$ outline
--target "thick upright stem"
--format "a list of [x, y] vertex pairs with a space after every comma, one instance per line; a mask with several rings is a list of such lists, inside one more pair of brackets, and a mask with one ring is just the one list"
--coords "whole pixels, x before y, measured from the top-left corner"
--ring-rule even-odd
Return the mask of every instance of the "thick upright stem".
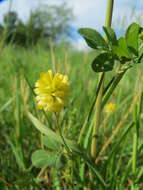
[[95, 110], [95, 122], [92, 135], [92, 139], [91, 150], [91, 154], [92, 158], [96, 159], [94, 158], [96, 158], [97, 147], [98, 133], [100, 122], [101, 116], [101, 112], [102, 98], [103, 94], [104, 82], [104, 73], [102, 73], [100, 77], [102, 77], [102, 82], [99, 92], [97, 99]]
[[112, 17], [113, 11], [114, 0], [108, 0], [107, 9], [106, 15], [105, 26], [107, 27], [111, 26], [112, 21]]
[[[104, 71], [102, 74], [101, 72], [100, 79], [102, 78], [102, 81], [99, 92], [97, 99], [95, 110], [95, 124], [93, 130], [92, 136], [91, 151], [91, 155], [94, 160], [96, 157], [97, 147], [98, 133], [100, 124], [101, 114], [102, 108], [101, 110], [102, 105], [102, 101], [104, 85], [104, 74], [105, 76]], [[108, 0], [107, 10], [106, 15], [105, 26], [111, 26], [112, 18], [113, 8], [114, 0]]]

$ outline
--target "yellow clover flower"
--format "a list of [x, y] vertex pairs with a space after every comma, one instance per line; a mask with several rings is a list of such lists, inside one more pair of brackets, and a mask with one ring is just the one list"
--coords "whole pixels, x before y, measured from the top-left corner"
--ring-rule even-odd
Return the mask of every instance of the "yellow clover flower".
[[44, 109], [45, 111], [54, 112], [59, 112], [67, 103], [69, 92], [69, 82], [68, 77], [67, 75], [63, 75], [59, 73], [56, 73], [54, 76], [51, 70], [48, 70], [48, 72], [40, 74], [40, 79], [36, 82], [34, 91], [36, 95], [36, 102], [39, 109]]
[[106, 104], [105, 108], [105, 112], [108, 113], [113, 113], [115, 109], [115, 104], [110, 102], [111, 103]]

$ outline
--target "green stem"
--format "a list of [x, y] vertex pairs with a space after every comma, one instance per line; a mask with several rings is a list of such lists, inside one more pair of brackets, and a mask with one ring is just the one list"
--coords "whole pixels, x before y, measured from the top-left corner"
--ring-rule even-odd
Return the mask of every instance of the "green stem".
[[[88, 144], [92, 131], [93, 125], [94, 125], [94, 121], [92, 120], [91, 124], [89, 126], [89, 122], [94, 108], [96, 103], [97, 98], [102, 81], [102, 77], [98, 85], [98, 87], [96, 91], [96, 92], [93, 103], [92, 103], [88, 116], [87, 116], [81, 129], [78, 141], [78, 144], [82, 144], [83, 139], [84, 141], [84, 148], [87, 148]], [[102, 108], [102, 110], [104, 106], [110, 97], [113, 92], [124, 75], [125, 73], [128, 69], [124, 69], [126, 70], [121, 71], [116, 74], [112, 78], [109, 82], [104, 89], [103, 93]], [[88, 132], [87, 129], [87, 127], [88, 128]], [[102, 76], [103, 78], [103, 75]], [[86, 132], [87, 131], [87, 134]]]
[[94, 99], [91, 105], [90, 110], [87, 117], [86, 118], [80, 131], [79, 137], [78, 140], [78, 144], [81, 144], [83, 139], [84, 139], [84, 135], [86, 132], [88, 125], [89, 122], [94, 108], [96, 103], [97, 97], [101, 86], [104, 75], [103, 75], [99, 82], [98, 87], [96, 91]]
[[114, 79], [114, 82], [113, 80], [112, 84], [105, 94], [103, 98], [102, 105], [102, 109], [107, 102], [115, 89], [123, 77], [127, 70], [126, 68], [126, 70], [118, 74], [117, 75]]
[[86, 131], [87, 127], [87, 122], [88, 124], [87, 120], [88, 122], [88, 118], [87, 116], [82, 127], [80, 131], [79, 137], [78, 140], [78, 144], [81, 144], [82, 142], [82, 140]]
[[133, 147], [132, 162], [132, 168], [133, 180], [133, 184], [132, 188], [134, 189], [135, 185], [136, 175], [136, 167], [137, 157], [137, 153], [138, 141], [139, 133], [140, 117], [141, 112], [142, 100], [142, 93], [141, 91], [139, 100], [138, 105], [135, 106], [134, 113], [134, 124], [135, 122], [134, 126], [133, 141]]
[[64, 145], [67, 151], [67, 154], [68, 152], [70, 156], [72, 152], [71, 151], [66, 142], [62, 133], [62, 130], [60, 125], [59, 124], [58, 120], [58, 116], [55, 112], [56, 123], [59, 130], [59, 133], [62, 139]]
[[21, 125], [20, 116], [21, 118], [20, 113], [20, 78], [19, 74], [17, 74], [16, 79], [16, 114], [17, 114], [16, 118], [17, 122], [16, 135], [18, 142], [20, 140], [21, 134]]
[[137, 148], [137, 141], [138, 137], [136, 132], [134, 132], [133, 139], [133, 156], [132, 169], [133, 176], [135, 177], [136, 173], [136, 162]]
[[101, 86], [99, 92], [97, 99], [96, 105], [95, 110], [96, 108], [95, 117], [95, 123], [92, 134], [92, 139], [91, 150], [91, 154], [92, 158], [94, 158], [95, 160], [96, 156], [97, 146], [98, 132], [100, 123], [101, 113], [102, 98], [103, 94], [104, 82], [104, 72], [103, 74], [102, 72], [101, 77], [103, 77]]
[[110, 27], [112, 22], [112, 18], [113, 10], [114, 0], [108, 0], [107, 9], [106, 15], [105, 26], [109, 27], [109, 25]]
[[[92, 134], [91, 151], [91, 156], [94, 160], [96, 158], [97, 146], [98, 130], [99, 130], [100, 122], [102, 107], [102, 101], [104, 85], [104, 72], [103, 72], [100, 77], [100, 80], [102, 77], [102, 81], [98, 95], [96, 104], [95, 109], [95, 123]], [[113, 8], [114, 0], [108, 0], [107, 10], [106, 15], [105, 26], [111, 26], [112, 18]]]
[[53, 170], [53, 189], [58, 190], [62, 190], [61, 184], [60, 177], [58, 174], [58, 170]]
[[[121, 179], [121, 183], [120, 181], [122, 187], [127, 181], [128, 177], [130, 174], [132, 163], [132, 161], [133, 157], [131, 157], [128, 162], [127, 166], [125, 168], [125, 173], [123, 177]], [[139, 146], [137, 152], [139, 155], [141, 151], [142, 151], [143, 147], [143, 141]]]
[[39, 181], [42, 179], [40, 179], [42, 175], [43, 175], [47, 168], [47, 166], [44, 166], [40, 171], [37, 177], [35, 178]]
[[21, 102], [20, 87], [21, 87], [20, 84], [20, 76], [19, 71], [16, 75], [16, 141], [18, 150], [22, 160], [23, 160], [23, 155], [22, 140], [22, 133], [21, 129], [22, 131], [21, 118]]
[[136, 177], [136, 168], [137, 154], [138, 139], [138, 125], [137, 116], [138, 118], [137, 113], [137, 106], [136, 104], [134, 111], [134, 122], [135, 122], [134, 126], [133, 141], [133, 147], [132, 162], [132, 169], [133, 179], [133, 183], [132, 186], [133, 184], [132, 188], [134, 189], [134, 184]]
[[138, 106], [137, 112], [138, 116], [138, 121], [140, 119], [140, 115], [142, 111], [142, 106], [143, 96], [143, 92], [141, 90], [140, 94]]

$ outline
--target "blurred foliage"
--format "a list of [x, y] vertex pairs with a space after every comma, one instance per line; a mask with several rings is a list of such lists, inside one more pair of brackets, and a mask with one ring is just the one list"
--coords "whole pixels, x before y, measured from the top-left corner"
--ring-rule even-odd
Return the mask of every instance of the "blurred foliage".
[[18, 16], [16, 12], [12, 11], [8, 12], [4, 17], [3, 22], [0, 26], [0, 34], [2, 34], [5, 30], [6, 36], [5, 40], [7, 44], [11, 43], [26, 47], [28, 47], [32, 45], [36, 45], [38, 42], [43, 43], [46, 45], [48, 45], [50, 39], [55, 43], [56, 43], [63, 38], [64, 38], [70, 35], [70, 24], [73, 18], [72, 9], [68, 7], [66, 3], [62, 3], [61, 5], [54, 5], [50, 6], [48, 5], [42, 6], [32, 12], [29, 18], [26, 22], [23, 22]]

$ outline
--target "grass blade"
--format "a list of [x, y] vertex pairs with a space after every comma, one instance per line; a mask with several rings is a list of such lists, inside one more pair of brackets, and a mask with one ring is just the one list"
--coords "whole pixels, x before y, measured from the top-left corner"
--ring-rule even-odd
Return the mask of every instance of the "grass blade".
[[9, 99], [0, 109], [0, 113], [1, 113], [7, 109], [7, 107], [9, 107], [12, 103], [14, 101], [15, 97], [13, 97]]
[[132, 121], [122, 134], [118, 141], [117, 142], [112, 149], [112, 151], [110, 153], [107, 161], [106, 164], [110, 161], [112, 157], [119, 149], [120, 144], [121, 144], [129, 132], [132, 128], [134, 124]]
[[9, 145], [10, 146], [13, 153], [15, 157], [17, 163], [20, 169], [22, 169], [24, 172], [25, 168], [26, 170], [25, 165], [21, 158], [17, 149], [9, 138], [10, 137], [6, 136], [6, 139]]

